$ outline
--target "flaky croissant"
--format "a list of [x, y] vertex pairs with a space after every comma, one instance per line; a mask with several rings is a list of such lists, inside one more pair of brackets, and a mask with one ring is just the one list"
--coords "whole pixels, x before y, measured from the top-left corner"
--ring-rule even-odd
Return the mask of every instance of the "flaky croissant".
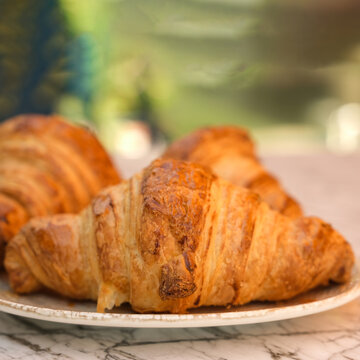
[[86, 129], [68, 123], [58, 116], [25, 115], [13, 118], [0, 125], [0, 254], [2, 247], [19, 229], [28, 219], [37, 216], [68, 212], [74, 213], [84, 208], [98, 191], [106, 186], [118, 183], [120, 179], [106, 152], [94, 135]]
[[300, 218], [293, 220], [273, 210], [254, 193], [217, 177], [199, 165], [172, 160], [157, 160], [142, 172], [116, 186], [103, 190], [80, 215], [58, 215], [31, 220], [7, 245], [5, 263], [12, 288], [19, 293], [28, 293], [46, 287], [71, 298], [97, 300], [99, 312], [129, 301], [134, 310], [141, 312], [164, 312], [182, 313], [191, 308], [206, 305], [238, 305], [254, 300], [280, 300], [287, 299], [320, 285], [327, 285], [329, 281], [344, 282], [349, 279], [354, 260], [350, 245], [329, 225], [317, 218]]
[[290, 196], [284, 190], [278, 180], [269, 173], [261, 164], [255, 153], [255, 147], [248, 134], [244, 129], [233, 126], [224, 126], [220, 127], [213, 127], [201, 129], [173, 143], [167, 150], [164, 155], [165, 158], [171, 158], [188, 161], [195, 162], [208, 167], [217, 175], [237, 185], [248, 188], [260, 195], [261, 199], [269, 204], [271, 208], [280, 212], [285, 215], [295, 218], [302, 215], [302, 210], [298, 203]]

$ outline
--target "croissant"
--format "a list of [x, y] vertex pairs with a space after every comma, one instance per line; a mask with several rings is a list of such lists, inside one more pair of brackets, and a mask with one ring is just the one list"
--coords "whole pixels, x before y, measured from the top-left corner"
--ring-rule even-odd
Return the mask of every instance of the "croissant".
[[29, 293], [45, 287], [72, 298], [97, 300], [97, 309], [101, 312], [128, 301], [137, 312], [164, 312], [181, 313], [190, 308], [206, 305], [239, 305], [254, 300], [280, 300], [287, 299], [320, 285], [325, 285], [332, 281], [341, 283], [349, 280], [354, 259], [350, 245], [329, 225], [315, 217], [301, 217], [295, 220], [274, 211], [254, 193], [217, 177], [199, 165], [173, 160], [159, 159], [129, 180], [101, 191], [87, 208], [78, 215], [65, 214], [33, 219], [11, 240], [6, 250], [5, 266], [8, 273], [11, 286], [17, 293]]
[[255, 153], [255, 147], [248, 134], [244, 129], [233, 126], [218, 127], [206, 128], [196, 131], [172, 144], [165, 153], [163, 157], [195, 162], [208, 167], [217, 175], [237, 185], [248, 188], [260, 195], [263, 200], [268, 203], [271, 208], [280, 212], [285, 215], [295, 218], [302, 215], [302, 210], [298, 203], [290, 196], [285, 191], [277, 179], [267, 172], [260, 162]]
[[36, 216], [67, 212], [78, 212], [88, 204], [93, 196], [101, 189], [106, 186], [118, 183], [120, 178], [106, 152], [94, 135], [84, 128], [69, 124], [59, 116], [25, 115], [13, 118], [0, 125], [0, 250], [9, 239], [16, 234], [21, 226], [29, 219]]

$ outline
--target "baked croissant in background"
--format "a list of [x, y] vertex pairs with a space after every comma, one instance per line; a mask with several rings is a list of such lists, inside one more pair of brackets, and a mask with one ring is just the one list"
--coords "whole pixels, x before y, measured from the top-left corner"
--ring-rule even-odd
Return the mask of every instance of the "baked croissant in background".
[[19, 293], [29, 293], [46, 287], [71, 298], [97, 300], [97, 309], [101, 312], [128, 301], [137, 312], [163, 312], [182, 313], [191, 308], [206, 305], [239, 305], [255, 300], [284, 300], [330, 281], [342, 283], [350, 278], [354, 257], [350, 245], [329, 225], [317, 218], [303, 217], [294, 220], [273, 210], [254, 193], [217, 177], [199, 165], [173, 160], [155, 160], [147, 169], [128, 180], [104, 190], [78, 215], [65, 214], [31, 220], [10, 242], [6, 250], [5, 264], [12, 288]]
[[290, 196], [284, 190], [278, 180], [269, 173], [261, 164], [255, 153], [255, 147], [247, 132], [243, 129], [235, 126], [220, 126], [200, 129], [173, 143], [167, 150], [164, 155], [165, 158], [171, 158], [188, 161], [195, 162], [208, 167], [217, 175], [237, 185], [248, 188], [257, 193], [271, 208], [280, 212], [283, 214], [294, 218], [302, 216], [302, 210], [298, 203]]
[[0, 259], [3, 245], [16, 234], [21, 226], [32, 217], [67, 212], [77, 212], [84, 208], [98, 191], [106, 186], [118, 183], [120, 178], [105, 150], [93, 134], [87, 129], [68, 123], [59, 116], [23, 115], [8, 120], [0, 125]]

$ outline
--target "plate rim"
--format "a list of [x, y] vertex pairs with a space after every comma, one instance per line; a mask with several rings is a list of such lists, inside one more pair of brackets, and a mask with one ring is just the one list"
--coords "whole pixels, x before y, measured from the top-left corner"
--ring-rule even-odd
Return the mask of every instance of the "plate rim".
[[239, 325], [261, 323], [289, 319], [311, 315], [326, 311], [343, 305], [355, 299], [360, 296], [360, 260], [357, 260], [354, 267], [351, 281], [355, 282], [350, 288], [332, 296], [309, 302], [304, 302], [297, 304], [280, 306], [271, 308], [237, 311], [232, 311], [198, 314], [155, 314], [119, 313], [102, 313], [83, 311], [54, 309], [42, 306], [39, 307], [0, 298], [0, 311], [10, 314], [38, 320], [78, 325], [114, 327], [151, 328], [170, 328], [203, 327]]

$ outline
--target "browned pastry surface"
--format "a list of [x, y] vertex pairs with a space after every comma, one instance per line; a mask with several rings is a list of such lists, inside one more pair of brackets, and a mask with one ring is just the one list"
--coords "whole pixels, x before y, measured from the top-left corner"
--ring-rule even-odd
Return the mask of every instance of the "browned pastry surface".
[[244, 129], [233, 126], [224, 126], [200, 129], [173, 143], [164, 154], [164, 158], [171, 158], [195, 162], [210, 168], [217, 175], [237, 185], [248, 188], [260, 195], [262, 199], [270, 205], [270, 207], [280, 212], [285, 215], [295, 218], [302, 215], [302, 211], [298, 203], [290, 196], [285, 191], [277, 179], [267, 172], [256, 156], [254, 145], [248, 134]]
[[72, 125], [59, 116], [23, 115], [8, 120], [0, 125], [0, 249], [19, 229], [31, 217], [67, 212], [77, 212], [84, 208], [98, 191], [106, 186], [118, 183], [120, 178], [106, 152], [95, 136], [88, 130], [78, 126]]
[[206, 305], [238, 305], [254, 300], [284, 300], [330, 281], [345, 282], [350, 278], [354, 257], [350, 245], [329, 225], [315, 217], [301, 217], [294, 220], [273, 210], [254, 193], [218, 177], [199, 165], [173, 160], [159, 160], [155, 161], [141, 173], [118, 185], [105, 189], [96, 196], [90, 205], [78, 215], [58, 215], [31, 220], [7, 246], [5, 264], [12, 288], [19, 293], [33, 292], [45, 287], [72, 298], [97, 300], [99, 312], [127, 302], [138, 312], [184, 312], [190, 308]]

